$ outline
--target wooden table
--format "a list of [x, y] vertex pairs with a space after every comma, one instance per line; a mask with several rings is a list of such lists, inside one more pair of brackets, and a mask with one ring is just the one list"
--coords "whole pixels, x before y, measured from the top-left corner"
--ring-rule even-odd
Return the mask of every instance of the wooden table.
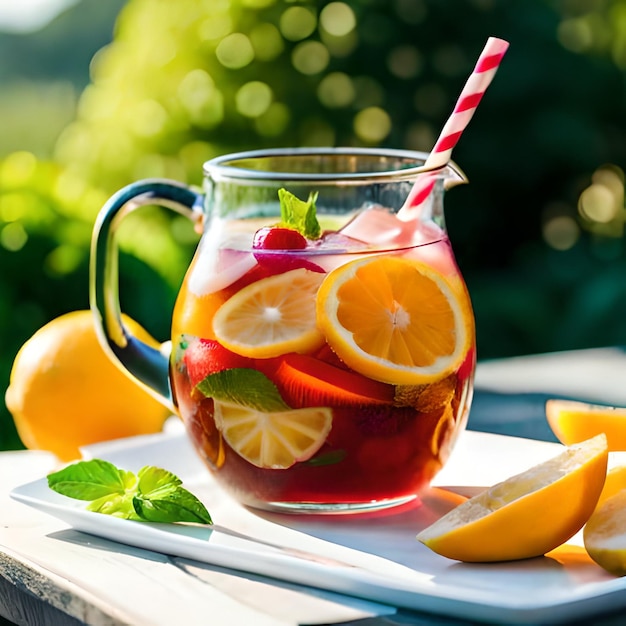
[[[217, 568], [195, 568], [192, 562], [126, 546], [77, 532], [51, 517], [8, 498], [12, 487], [43, 477], [56, 463], [46, 452], [22, 451], [0, 453], [0, 623], [38, 626], [88, 624], [97, 626], [194, 624], [276, 626], [293, 626], [309, 622], [309, 616], [315, 615], [315, 624], [336, 623], [372, 626], [418, 624], [463, 624], [457, 619], [433, 617], [365, 602], [342, 602], [342, 597], [327, 592], [305, 593], [295, 585], [274, 584], [260, 577], [246, 576]], [[626, 351], [614, 348], [539, 355], [480, 363], [477, 372], [475, 397], [469, 424], [470, 429], [555, 441], [545, 422], [544, 404], [547, 397], [570, 397], [589, 401], [626, 405]], [[621, 616], [607, 617], [593, 623], [606, 625], [622, 623]]]

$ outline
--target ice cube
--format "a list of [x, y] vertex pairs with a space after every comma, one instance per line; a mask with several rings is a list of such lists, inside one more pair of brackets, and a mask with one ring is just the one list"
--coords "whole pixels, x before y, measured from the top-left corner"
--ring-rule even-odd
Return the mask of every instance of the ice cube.
[[362, 211], [339, 231], [340, 234], [376, 247], [392, 245], [401, 247], [415, 244], [417, 221], [402, 221], [390, 210], [380, 206], [375, 206]]
[[188, 287], [193, 294], [200, 297], [224, 289], [239, 279], [250, 270], [258, 264], [252, 253], [238, 250], [216, 249], [209, 246], [204, 246], [195, 261], [189, 278]]

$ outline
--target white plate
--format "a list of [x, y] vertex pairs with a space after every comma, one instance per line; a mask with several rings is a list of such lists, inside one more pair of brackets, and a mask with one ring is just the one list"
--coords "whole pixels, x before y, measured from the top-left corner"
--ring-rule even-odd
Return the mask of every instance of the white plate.
[[[421, 506], [406, 507], [402, 511], [353, 516], [295, 516], [253, 512], [236, 504], [215, 482], [197, 458], [184, 435], [173, 432], [89, 447], [84, 456], [103, 458], [134, 472], [144, 464], [158, 465], [173, 471], [206, 505], [216, 525], [215, 530], [200, 527], [133, 522], [86, 511], [84, 503], [66, 498], [49, 489], [45, 478], [18, 487], [11, 492], [11, 497], [61, 519], [74, 529], [144, 549], [289, 581], [410, 609], [475, 620], [511, 623], [544, 623], [583, 619], [598, 613], [626, 607], [626, 580], [610, 576], [583, 554], [578, 536], [552, 556], [499, 564], [465, 564], [440, 557], [415, 540], [415, 534], [452, 506], [444, 491], [434, 488], [425, 495]], [[555, 444], [474, 432], [463, 433], [449, 463], [437, 478], [436, 484], [470, 492], [477, 486], [492, 484], [557, 454], [561, 447]]]

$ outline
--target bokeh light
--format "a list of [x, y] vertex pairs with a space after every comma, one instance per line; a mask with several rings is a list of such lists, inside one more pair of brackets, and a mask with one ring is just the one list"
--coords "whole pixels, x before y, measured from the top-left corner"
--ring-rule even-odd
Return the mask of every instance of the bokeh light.
[[324, 106], [331, 108], [336, 108], [347, 107], [355, 100], [356, 94], [355, 88], [352, 79], [346, 74], [342, 72], [333, 72], [326, 75], [320, 82], [317, 91], [317, 96]]
[[571, 249], [577, 242], [580, 238], [581, 230], [575, 218], [575, 212], [570, 206], [564, 203], [553, 203], [544, 208], [542, 218], [542, 235], [544, 240], [548, 246], [555, 250], [564, 251]]
[[330, 59], [330, 55], [327, 47], [319, 41], [306, 41], [297, 45], [293, 50], [292, 59], [293, 66], [301, 73], [307, 75], [312, 75], [321, 73], [328, 66]]
[[237, 92], [235, 98], [237, 111], [245, 117], [256, 118], [260, 116], [268, 110], [271, 104], [273, 96], [271, 88], [265, 83], [261, 81], [252, 81], [241, 86]]
[[301, 6], [292, 6], [284, 11], [280, 18], [279, 27], [282, 34], [285, 38], [291, 41], [299, 41], [305, 39], [314, 32], [317, 25], [317, 19], [316, 15], [311, 9]]
[[320, 14], [320, 23], [323, 29], [329, 34], [337, 37], [341, 37], [346, 35], [353, 31], [356, 26], [356, 17], [351, 7], [347, 4], [343, 2], [331, 2], [323, 8]]
[[354, 128], [355, 132], [364, 142], [374, 144], [380, 142], [389, 134], [392, 124], [390, 116], [386, 111], [379, 107], [369, 107], [359, 112], [354, 119]]
[[255, 56], [259, 61], [268, 62], [278, 57], [284, 51], [284, 42], [279, 30], [277, 27], [270, 23], [262, 23], [255, 26], [251, 31], [249, 37], [254, 49]]
[[215, 53], [220, 63], [225, 67], [231, 69], [239, 69], [245, 67], [253, 61], [254, 57], [254, 50], [250, 39], [245, 35], [241, 33], [232, 33], [221, 40], [216, 49]]
[[594, 222], [607, 223], [615, 219], [618, 211], [618, 206], [614, 195], [609, 188], [601, 184], [593, 184], [580, 195], [579, 209], [582, 216]]
[[186, 74], [178, 87], [177, 93], [180, 103], [187, 113], [192, 123], [203, 128], [211, 128], [220, 123], [224, 115], [224, 102], [223, 95], [211, 77], [205, 70], [195, 69]]
[[21, 249], [26, 243], [28, 239], [28, 235], [23, 226], [20, 222], [10, 222], [2, 227], [0, 231], [0, 244], [7, 250], [15, 252]]
[[592, 176], [591, 185], [584, 189], [579, 197], [578, 208], [581, 217], [589, 224], [590, 228], [607, 236], [622, 237], [624, 230], [624, 224], [626, 213], [624, 206], [624, 173], [619, 167], [612, 165], [606, 165], [597, 169]]

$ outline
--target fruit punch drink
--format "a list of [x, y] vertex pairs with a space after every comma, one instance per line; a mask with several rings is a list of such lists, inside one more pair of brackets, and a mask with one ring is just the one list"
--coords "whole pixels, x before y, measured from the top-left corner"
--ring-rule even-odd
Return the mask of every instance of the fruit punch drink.
[[411, 501], [445, 463], [460, 431], [465, 427], [471, 399], [475, 356], [474, 323], [470, 300], [443, 225], [442, 197], [448, 174], [444, 170], [429, 197], [408, 217], [397, 211], [410, 191], [418, 164], [413, 153], [352, 151], [348, 154], [278, 155], [242, 158], [224, 166], [222, 160], [209, 169], [204, 235], [180, 290], [173, 317], [171, 375], [175, 403], [196, 449], [215, 476], [241, 502], [256, 507], [286, 511], [335, 512], [372, 510]]

